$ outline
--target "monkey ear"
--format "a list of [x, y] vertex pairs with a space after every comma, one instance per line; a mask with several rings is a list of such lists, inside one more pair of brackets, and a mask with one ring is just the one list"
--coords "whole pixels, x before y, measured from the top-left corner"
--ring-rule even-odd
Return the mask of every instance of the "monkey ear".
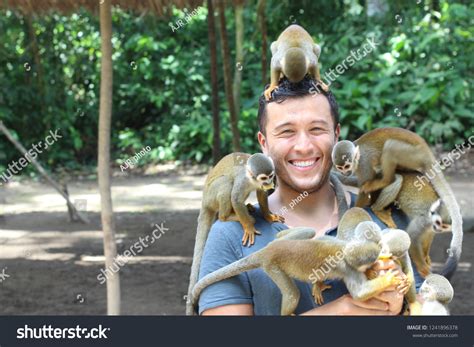
[[278, 47], [278, 41], [273, 41], [275, 42], [272, 42], [270, 49], [271, 47], [271, 50], [273, 56], [276, 52]]
[[430, 208], [430, 212], [433, 213], [439, 208], [441, 203], [441, 199], [436, 200], [433, 204], [432, 204]]
[[320, 46], [318, 44], [314, 44], [313, 49], [313, 50], [319, 60], [319, 58], [321, 50]]
[[356, 146], [354, 150], [353, 162], [358, 161], [359, 161], [360, 157], [360, 150], [359, 146]]

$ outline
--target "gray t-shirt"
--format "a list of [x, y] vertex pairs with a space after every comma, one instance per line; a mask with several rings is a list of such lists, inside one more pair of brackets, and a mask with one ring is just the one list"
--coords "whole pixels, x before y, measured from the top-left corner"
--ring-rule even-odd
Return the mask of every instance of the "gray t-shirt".
[[[199, 314], [208, 309], [231, 304], [253, 304], [255, 315], [280, 315], [281, 299], [281, 292], [268, 275], [262, 269], [255, 269], [243, 273], [231, 278], [216, 283], [206, 288], [202, 293], [199, 300]], [[259, 250], [275, 239], [275, 235], [280, 231], [289, 228], [283, 223], [269, 223], [264, 220], [258, 205], [256, 205], [256, 210], [253, 216], [256, 220], [255, 228], [263, 234], [255, 236], [255, 243], [250, 247], [243, 247], [242, 242], [243, 230], [239, 222], [226, 222], [216, 221], [211, 228], [205, 248], [200, 269], [200, 278], [248, 255]], [[311, 283], [295, 281], [301, 293], [300, 300], [295, 313], [300, 314], [318, 306], [314, 301], [311, 290]], [[324, 283], [331, 285], [332, 289], [326, 289], [323, 293], [324, 303], [328, 303], [347, 293], [347, 289], [341, 280], [328, 280]], [[393, 209], [392, 214], [394, 221], [400, 228], [405, 229], [408, 220], [401, 211]], [[386, 227], [371, 211], [367, 209], [375, 222], [383, 228]], [[415, 279], [417, 283], [417, 290], [423, 280], [415, 270]], [[336, 236], [337, 228], [329, 230], [324, 234], [331, 236]], [[356, 195], [351, 194], [352, 206]]]

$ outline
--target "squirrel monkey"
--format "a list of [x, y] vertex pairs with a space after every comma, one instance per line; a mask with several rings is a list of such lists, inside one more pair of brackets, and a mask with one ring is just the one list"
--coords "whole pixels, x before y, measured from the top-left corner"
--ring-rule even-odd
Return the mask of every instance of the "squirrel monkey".
[[300, 297], [299, 290], [292, 279], [298, 279], [307, 282], [313, 276], [313, 270], [318, 269], [325, 265], [328, 258], [334, 258], [342, 254], [341, 260], [336, 262], [327, 272], [322, 272], [323, 276], [318, 281], [339, 278], [343, 279], [350, 293], [354, 299], [364, 301], [382, 292], [387, 288], [400, 282], [401, 278], [397, 276], [397, 272], [390, 271], [383, 275], [368, 281], [364, 273], [378, 258], [381, 248], [378, 244], [370, 241], [347, 241], [328, 236], [324, 236], [312, 239], [290, 239], [293, 233], [289, 232], [281, 239], [275, 240], [262, 249], [203, 277], [194, 287], [191, 298], [194, 306], [202, 291], [211, 284], [237, 275], [246, 271], [261, 267], [275, 283], [282, 292], [281, 315], [291, 315], [296, 308]]
[[[418, 313], [421, 309], [419, 304], [416, 299], [416, 286], [412, 264], [408, 254], [411, 243], [410, 236], [405, 231], [398, 229], [385, 229], [381, 236], [380, 243], [382, 250], [378, 260], [386, 261], [386, 260], [392, 259], [401, 266], [402, 271], [406, 276], [405, 281], [402, 281], [397, 288], [401, 294], [404, 294], [408, 302], [411, 313]], [[378, 274], [374, 270], [370, 270], [365, 273], [369, 279], [375, 278]]]
[[425, 280], [420, 288], [419, 292], [423, 298], [423, 302], [421, 311], [421, 315], [449, 315], [449, 311], [447, 306], [454, 296], [454, 291], [452, 286], [446, 278], [440, 275], [434, 274], [430, 274]]
[[425, 278], [431, 271], [430, 249], [435, 233], [447, 232], [451, 231], [451, 219], [446, 206], [430, 184], [425, 185], [418, 191], [415, 184], [418, 180], [418, 175], [414, 173], [397, 173], [394, 183], [382, 189], [377, 199], [371, 206], [373, 211], [377, 216], [379, 211], [387, 210], [388, 205], [395, 201], [398, 208], [402, 210], [409, 218], [410, 222], [407, 228], [407, 232], [410, 236], [412, 241], [409, 252], [410, 256], [418, 271]]
[[[418, 135], [410, 131], [400, 128], [379, 128], [371, 131], [363, 135], [353, 143], [349, 141], [340, 141], [333, 148], [332, 158], [335, 168], [342, 174], [347, 176], [355, 173], [360, 189], [357, 206], [364, 206], [371, 203], [369, 193], [380, 190], [394, 182], [396, 170], [417, 171], [428, 177], [435, 191], [446, 206], [452, 221], [453, 238], [451, 242], [449, 256], [442, 273], [448, 279], [454, 274], [461, 254], [463, 233], [462, 226], [462, 218], [459, 207], [452, 191], [441, 172], [434, 169], [436, 161], [427, 143]], [[416, 193], [411, 199], [417, 199], [420, 194]], [[433, 179], [427, 174], [431, 168]], [[377, 177], [379, 166], [381, 179]]]
[[[268, 206], [267, 191], [274, 188], [275, 168], [271, 158], [261, 153], [251, 155], [244, 153], [231, 153], [220, 160], [207, 176], [204, 186], [201, 211], [199, 215], [192, 267], [188, 292], [188, 297], [197, 281], [203, 252], [209, 231], [216, 218], [222, 221], [237, 221], [241, 223], [244, 233], [242, 244], [251, 246], [254, 242], [254, 235], [259, 233], [254, 226], [255, 220], [249, 213], [248, 208], [245, 202], [251, 192], [256, 190], [258, 200], [264, 219], [269, 222], [284, 222], [284, 218], [271, 213]], [[188, 299], [187, 306], [187, 315], [194, 314]]]
[[272, 91], [278, 88], [278, 84], [281, 74], [287, 77], [289, 81], [295, 83], [301, 81], [308, 72], [314, 80], [319, 82], [325, 91], [329, 90], [328, 86], [322, 82], [318, 64], [321, 49], [313, 40], [307, 31], [301, 26], [295, 24], [287, 27], [271, 45], [272, 58], [271, 61], [271, 81], [270, 85], [264, 92], [266, 100], [270, 100]]
[[[405, 231], [398, 229], [385, 229], [383, 232], [380, 227], [374, 222], [368, 212], [361, 208], [357, 207], [350, 208], [340, 221], [338, 227], [337, 238], [348, 240], [354, 239], [359, 240], [366, 239], [378, 243], [382, 248], [379, 260], [387, 260], [391, 258], [398, 261], [403, 273], [406, 275], [406, 279], [399, 284], [397, 288], [401, 294], [405, 294], [412, 310], [420, 309], [416, 306], [416, 289], [413, 269], [407, 253], [411, 243], [409, 235]], [[369, 269], [366, 273], [368, 279], [374, 279], [379, 275], [373, 270]]]

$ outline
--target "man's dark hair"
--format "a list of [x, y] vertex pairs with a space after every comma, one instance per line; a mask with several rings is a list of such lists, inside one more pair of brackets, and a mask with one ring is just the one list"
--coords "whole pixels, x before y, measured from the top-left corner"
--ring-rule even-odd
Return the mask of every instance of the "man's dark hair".
[[325, 96], [329, 102], [331, 115], [334, 122], [334, 128], [339, 124], [339, 114], [338, 105], [334, 96], [330, 91], [326, 92], [322, 89], [320, 84], [307, 75], [302, 81], [295, 83], [290, 82], [285, 76], [280, 82], [278, 88], [272, 92], [272, 97], [268, 102], [265, 98], [263, 93], [259, 99], [258, 120], [260, 133], [261, 131], [264, 135], [267, 115], [267, 104], [273, 102], [281, 103], [289, 98], [296, 98], [308, 95], [321, 94]]

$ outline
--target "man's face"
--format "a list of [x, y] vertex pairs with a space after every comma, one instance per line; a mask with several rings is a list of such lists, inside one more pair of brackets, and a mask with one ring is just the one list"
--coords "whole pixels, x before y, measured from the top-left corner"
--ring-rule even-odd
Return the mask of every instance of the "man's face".
[[329, 103], [324, 95], [309, 96], [288, 99], [279, 104], [275, 102], [267, 105], [266, 132], [265, 137], [260, 131], [258, 137], [263, 152], [271, 157], [274, 161], [278, 178], [280, 184], [284, 184], [299, 192], [307, 191], [309, 193], [316, 191], [326, 182], [332, 165], [331, 158], [332, 149], [339, 136], [339, 124], [334, 131], [334, 124], [331, 116]]

